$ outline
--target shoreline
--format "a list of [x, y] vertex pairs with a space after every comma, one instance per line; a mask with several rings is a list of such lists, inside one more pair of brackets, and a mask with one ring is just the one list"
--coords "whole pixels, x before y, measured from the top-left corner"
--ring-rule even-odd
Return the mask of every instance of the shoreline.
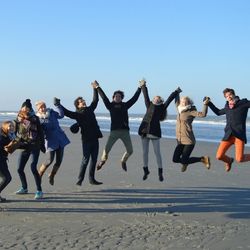
[[[13, 247], [20, 249], [60, 249], [153, 249], [245, 249], [250, 247], [250, 204], [249, 197], [250, 191], [248, 163], [235, 164], [230, 172], [226, 174], [222, 163], [214, 158], [217, 147], [212, 143], [197, 142], [192, 155], [196, 156], [210, 154], [212, 166], [208, 171], [201, 163], [193, 164], [186, 172], [182, 173], [179, 165], [171, 162], [171, 158], [176, 144], [175, 140], [161, 138], [161, 150], [163, 159], [165, 180], [162, 184], [158, 179], [154, 153], [150, 145], [149, 161], [150, 175], [146, 181], [142, 181], [142, 158], [140, 136], [132, 136], [134, 151], [127, 164], [128, 172], [121, 170], [120, 159], [125, 148], [119, 140], [112, 149], [107, 162], [100, 171], [96, 171], [96, 179], [103, 182], [103, 185], [95, 186], [89, 184], [87, 174], [81, 187], [75, 186], [81, 159], [81, 147], [80, 134], [71, 134], [68, 128], [63, 128], [72, 142], [65, 149], [64, 161], [55, 178], [55, 185], [51, 186], [48, 181], [48, 170], [41, 181], [44, 193], [44, 199], [38, 201], [34, 200], [35, 185], [28, 163], [25, 169], [29, 185], [29, 195], [15, 195], [14, 192], [19, 188], [20, 182], [16, 172], [17, 152], [9, 157], [9, 168], [14, 179], [1, 194], [11, 202], [0, 204], [0, 248], [7, 249]], [[99, 159], [108, 134], [104, 132], [104, 137], [100, 141]], [[39, 165], [45, 158], [45, 154], [40, 154]]]

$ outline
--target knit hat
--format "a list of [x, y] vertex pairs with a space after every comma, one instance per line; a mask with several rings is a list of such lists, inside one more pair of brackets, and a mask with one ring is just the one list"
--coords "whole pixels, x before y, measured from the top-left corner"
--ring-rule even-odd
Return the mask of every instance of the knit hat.
[[35, 104], [38, 111], [42, 106], [46, 106], [46, 105], [44, 101], [37, 101]]
[[30, 99], [26, 99], [24, 103], [22, 104], [21, 108], [26, 107], [30, 109], [31, 110], [32, 110], [32, 106], [31, 101]]

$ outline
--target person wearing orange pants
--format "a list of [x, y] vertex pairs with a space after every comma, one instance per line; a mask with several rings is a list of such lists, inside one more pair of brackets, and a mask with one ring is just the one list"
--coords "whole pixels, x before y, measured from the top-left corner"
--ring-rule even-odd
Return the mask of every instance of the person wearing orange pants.
[[209, 108], [218, 116], [222, 115], [226, 115], [226, 125], [224, 130], [225, 132], [224, 136], [218, 148], [216, 156], [217, 159], [223, 161], [225, 164], [225, 171], [230, 172], [231, 168], [234, 158], [230, 157], [226, 154], [227, 150], [233, 145], [235, 145], [235, 159], [238, 163], [243, 162], [250, 161], [250, 154], [244, 154], [244, 147], [247, 142], [246, 133], [246, 122], [248, 110], [250, 107], [250, 101], [245, 98], [240, 100], [239, 96], [236, 96], [234, 90], [230, 88], [223, 89], [223, 94], [226, 100], [226, 103], [223, 109], [218, 109], [210, 100], [208, 104]]

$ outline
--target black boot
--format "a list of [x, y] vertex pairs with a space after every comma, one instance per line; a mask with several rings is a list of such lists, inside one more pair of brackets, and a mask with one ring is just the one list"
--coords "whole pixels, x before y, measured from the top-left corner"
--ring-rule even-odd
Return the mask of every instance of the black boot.
[[163, 169], [162, 168], [158, 168], [158, 171], [159, 181], [163, 182], [162, 181], [164, 180], [163, 175]]
[[144, 172], [143, 179], [144, 180], [145, 180], [149, 177], [148, 176], [150, 173], [147, 166], [143, 167]]
[[89, 172], [89, 180], [90, 184], [95, 185], [99, 185], [103, 184], [103, 183], [96, 180], [95, 179], [95, 172], [96, 164], [91, 164]]

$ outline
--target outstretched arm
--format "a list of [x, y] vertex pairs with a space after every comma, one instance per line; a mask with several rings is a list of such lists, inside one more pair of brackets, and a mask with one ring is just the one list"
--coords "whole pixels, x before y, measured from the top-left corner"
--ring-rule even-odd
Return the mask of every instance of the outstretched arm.
[[103, 100], [104, 104], [108, 110], [111, 108], [111, 103], [106, 95], [102, 89], [99, 85], [99, 84], [96, 80], [93, 82], [92, 83], [93, 88], [95, 88]]
[[174, 92], [172, 92], [164, 103], [164, 108], [166, 109], [169, 105], [179, 94], [180, 93], [183, 91], [178, 87]]
[[91, 84], [93, 87], [93, 99], [90, 105], [90, 108], [93, 110], [95, 110], [97, 106], [99, 100], [98, 91], [97, 93], [97, 88], [93, 86], [95, 85]]
[[75, 112], [70, 111], [67, 109], [62, 105], [61, 105], [60, 101], [61, 100], [55, 97], [54, 100], [54, 104], [56, 107], [60, 107], [64, 113], [64, 115], [72, 119], [76, 119], [77, 117], [77, 113]]
[[225, 108], [221, 109], [218, 109], [211, 101], [209, 97], [204, 97], [203, 102], [204, 100], [204, 104], [205, 102], [211, 110], [218, 116], [226, 114], [225, 113]]
[[[141, 81], [139, 81], [139, 86], [132, 98], [126, 102], [126, 105], [127, 109], [128, 109], [135, 104], [135, 103], [138, 99], [140, 95], [141, 91], [141, 87], [142, 87]], [[144, 81], [145, 83], [147, 82], [145, 81]]]
[[141, 80], [139, 81], [140, 85], [144, 98], [144, 100], [146, 108], [148, 108], [150, 105], [150, 99], [148, 94], [148, 90], [146, 85], [146, 81], [145, 80]]

